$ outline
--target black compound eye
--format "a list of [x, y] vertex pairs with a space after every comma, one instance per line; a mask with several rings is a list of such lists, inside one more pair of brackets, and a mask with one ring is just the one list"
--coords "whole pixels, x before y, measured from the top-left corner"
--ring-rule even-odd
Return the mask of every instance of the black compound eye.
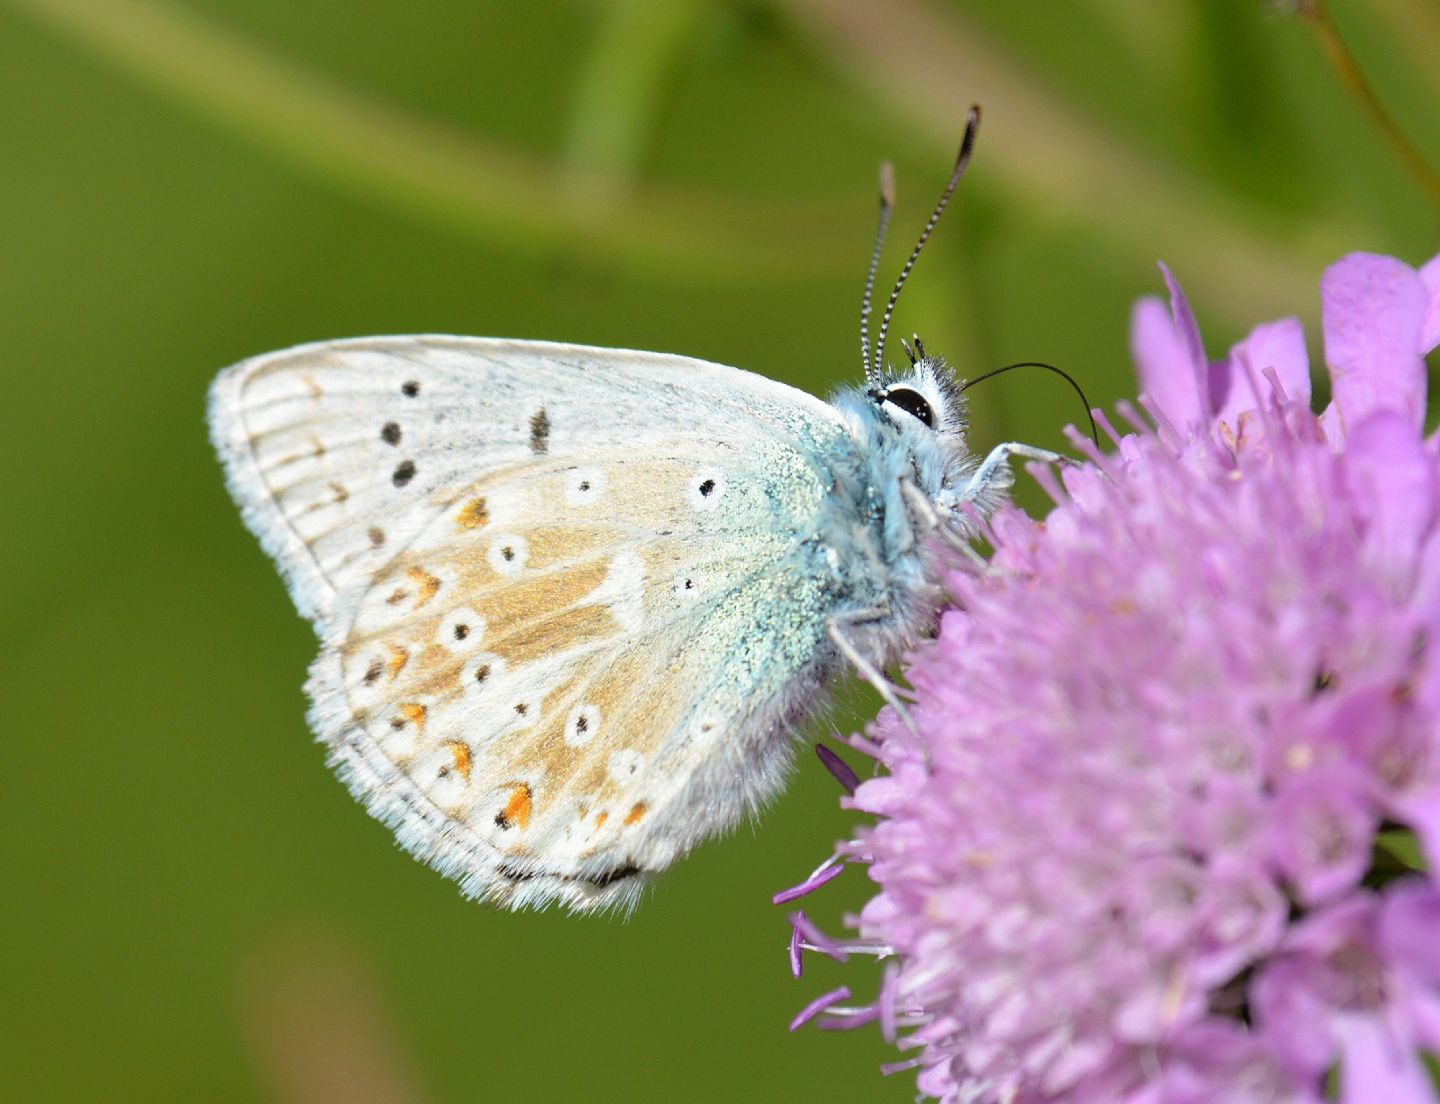
[[931, 429], [935, 428], [934, 412], [930, 404], [923, 395], [912, 389], [904, 387], [895, 387], [885, 392], [883, 401], [890, 403], [914, 417]]

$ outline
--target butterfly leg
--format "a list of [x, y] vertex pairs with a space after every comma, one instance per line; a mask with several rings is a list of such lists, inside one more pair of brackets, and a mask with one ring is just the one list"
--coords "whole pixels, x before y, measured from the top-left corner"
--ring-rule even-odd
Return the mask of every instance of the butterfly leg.
[[845, 626], [880, 620], [888, 615], [884, 609], [865, 609], [832, 616], [827, 623], [827, 633], [841, 653], [892, 709], [913, 735], [918, 738], [919, 732], [907, 709], [900, 700], [894, 685], [864, 657], [845, 633]]
[[1059, 464], [1071, 462], [1068, 457], [1058, 453], [1017, 442], [1006, 442], [996, 446], [990, 451], [959, 494], [962, 501], [972, 501], [980, 497], [996, 476], [996, 472], [1013, 457], [1018, 457]]
[[948, 545], [971, 561], [973, 565], [982, 569], [988, 567], [987, 561], [964, 537], [954, 531], [949, 525], [945, 524], [929, 499], [914, 483], [907, 479], [901, 479], [900, 486], [902, 495], [911, 511], [934, 533]]

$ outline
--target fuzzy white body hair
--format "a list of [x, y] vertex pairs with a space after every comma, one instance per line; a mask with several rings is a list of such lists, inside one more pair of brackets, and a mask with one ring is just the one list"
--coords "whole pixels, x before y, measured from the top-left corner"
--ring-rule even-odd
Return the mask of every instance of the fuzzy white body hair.
[[306, 345], [246, 361], [222, 373], [211, 390], [211, 431], [245, 520], [280, 567], [299, 611], [313, 621], [322, 646], [308, 680], [311, 725], [341, 778], [408, 851], [457, 880], [465, 894], [512, 907], [558, 902], [579, 910], [633, 906], [645, 882], [699, 842], [757, 810], [782, 788], [793, 754], [793, 731], [850, 663], [830, 631], [839, 624], [856, 656], [881, 669], [927, 632], [939, 603], [944, 541], [970, 533], [963, 502], [986, 514], [1004, 492], [1005, 470], [975, 486], [960, 397], [944, 363], [927, 357], [879, 388], [842, 390], [831, 404], [748, 372], [680, 357], [534, 342], [433, 336], [361, 339]]

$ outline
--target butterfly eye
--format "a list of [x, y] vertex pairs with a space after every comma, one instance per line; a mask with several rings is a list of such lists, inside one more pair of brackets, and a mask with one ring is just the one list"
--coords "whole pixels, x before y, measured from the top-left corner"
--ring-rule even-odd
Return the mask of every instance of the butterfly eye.
[[902, 387], [895, 387], [884, 392], [882, 401], [890, 403], [914, 417], [931, 429], [935, 428], [934, 412], [930, 404], [923, 395], [913, 389]]

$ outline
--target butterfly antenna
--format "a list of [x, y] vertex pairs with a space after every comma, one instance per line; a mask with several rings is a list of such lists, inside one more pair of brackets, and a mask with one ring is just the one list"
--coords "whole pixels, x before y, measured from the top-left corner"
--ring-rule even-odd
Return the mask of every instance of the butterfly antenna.
[[879, 172], [879, 196], [880, 206], [878, 226], [868, 270], [862, 300], [860, 323], [860, 333], [862, 352], [862, 368], [868, 385], [874, 383], [874, 373], [870, 365], [870, 354], [868, 329], [872, 303], [872, 293], [879, 263], [895, 200], [895, 182], [893, 165], [889, 162], [883, 162]]
[[879, 375], [888, 328], [902, 289], [925, 244], [936, 226], [969, 162], [980, 119], [980, 107], [976, 105], [969, 110], [966, 128], [952, 174], [939, 200], [908, 259], [903, 267], [891, 294], [881, 322], [875, 350], [873, 373]]
[[991, 370], [963, 382], [959, 388], [962, 393], [978, 383], [1018, 368], [1039, 368], [1047, 370], [1064, 378], [1078, 394], [1085, 406], [1089, 423], [1090, 434], [1097, 448], [1101, 445], [1092, 409], [1080, 385], [1070, 374], [1059, 368], [1046, 362], [1027, 361], [1014, 363]]

